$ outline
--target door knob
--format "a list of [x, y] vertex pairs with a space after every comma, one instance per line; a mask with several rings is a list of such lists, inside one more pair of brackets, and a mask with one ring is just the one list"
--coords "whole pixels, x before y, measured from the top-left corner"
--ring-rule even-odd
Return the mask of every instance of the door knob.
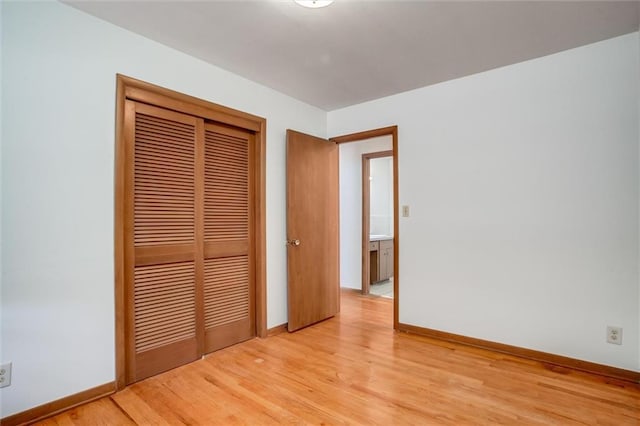
[[299, 246], [300, 244], [300, 240], [298, 239], [294, 239], [292, 240], [288, 240], [287, 243], [289, 245], [295, 246]]

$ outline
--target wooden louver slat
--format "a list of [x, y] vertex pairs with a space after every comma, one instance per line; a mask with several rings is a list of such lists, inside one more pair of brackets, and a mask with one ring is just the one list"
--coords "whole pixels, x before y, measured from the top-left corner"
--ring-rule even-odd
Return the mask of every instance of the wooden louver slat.
[[248, 318], [250, 313], [250, 295], [248, 265], [248, 257], [244, 255], [231, 257], [209, 259], [205, 260], [204, 269], [205, 327], [208, 329]]
[[188, 243], [194, 241], [194, 154], [195, 126], [145, 114], [137, 113], [135, 119], [134, 212], [134, 244], [137, 246]]
[[136, 267], [134, 274], [134, 296], [135, 304], [134, 321], [136, 354], [178, 341], [195, 337], [195, 269], [194, 262], [179, 263]]
[[249, 230], [248, 225], [249, 221], [248, 186], [249, 179], [248, 160], [248, 139], [227, 135], [208, 129], [205, 132], [205, 168], [204, 235], [205, 241], [213, 241], [243, 239], [247, 239]]

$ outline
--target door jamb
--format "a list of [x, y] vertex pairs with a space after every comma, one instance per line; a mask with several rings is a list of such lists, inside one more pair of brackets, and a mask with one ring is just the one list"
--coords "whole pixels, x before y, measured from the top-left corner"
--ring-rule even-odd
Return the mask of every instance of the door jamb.
[[266, 304], [266, 119], [171, 90], [123, 75], [116, 74], [115, 174], [114, 179], [115, 194], [114, 231], [115, 316], [115, 377], [116, 390], [121, 390], [126, 386], [125, 327], [126, 304], [125, 289], [125, 234], [131, 231], [124, 219], [126, 186], [125, 177], [126, 164], [124, 119], [125, 115], [125, 101], [129, 99], [200, 117], [217, 122], [234, 126], [254, 132], [256, 141], [254, 160], [252, 166], [255, 174], [254, 233], [255, 251], [255, 319], [256, 333], [258, 337], [267, 337]]
[[[399, 173], [398, 168], [398, 126], [395, 125], [386, 127], [329, 138], [329, 140], [338, 144], [352, 142], [356, 142], [381, 136], [392, 135], [392, 141], [393, 168], [394, 204], [394, 243], [393, 247], [394, 257], [394, 293], [393, 304], [394, 308], [393, 321], [393, 328], [398, 331], [399, 305], [399, 245], [399, 208], [398, 177]], [[364, 244], [364, 236], [363, 239], [363, 250], [365, 249]], [[368, 242], [366, 249], [368, 257]]]
[[[370, 160], [376, 158], [382, 158], [393, 157], [393, 151], [380, 151], [376, 152], [362, 154], [362, 243], [362, 294], [367, 295], [370, 291], [370, 252], [369, 248], [370, 222], [370, 182], [369, 178], [370, 172]], [[378, 256], [381, 254], [378, 250]], [[394, 264], [396, 263], [396, 259], [394, 259]]]

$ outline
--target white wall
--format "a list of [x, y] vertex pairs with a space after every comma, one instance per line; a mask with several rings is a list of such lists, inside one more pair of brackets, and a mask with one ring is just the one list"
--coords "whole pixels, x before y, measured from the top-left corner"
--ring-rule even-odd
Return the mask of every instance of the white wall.
[[[338, 135], [395, 124], [399, 125], [399, 165], [400, 205], [411, 205], [411, 217], [400, 219], [400, 322], [543, 351], [639, 371], [638, 187], [639, 99], [638, 33], [634, 33], [561, 53], [330, 112], [328, 116], [328, 135]], [[605, 343], [606, 325], [623, 326], [625, 342], [620, 346]]]
[[370, 174], [371, 178], [370, 185], [370, 234], [393, 236], [393, 157], [383, 157], [370, 159]]
[[[2, 56], [3, 58], [2, 47], [4, 44], [1, 28], [0, 30], [0, 320], [2, 317], [2, 269], [2, 226], [2, 213], [4, 209], [2, 205], [2, 150], [2, 125], [3, 117], [2, 113], [3, 109], [2, 100]], [[0, 362], [4, 362], [2, 342], [1, 333], [0, 336]], [[0, 0], [0, 23], [2, 22], [3, 2]], [[2, 393], [0, 390], [0, 411], [2, 406]], [[0, 324], [0, 333], [2, 332]], [[2, 418], [1, 413], [0, 418]]]
[[286, 322], [285, 179], [285, 129], [290, 128], [325, 137], [327, 113], [58, 3], [3, 2], [2, 21], [2, 152], [2, 361], [14, 361], [12, 386], [0, 390], [2, 417], [114, 380], [113, 234], [115, 74], [120, 73], [267, 118], [267, 291], [269, 328]]
[[[361, 235], [362, 231], [362, 154], [367, 153], [392, 150], [392, 136], [384, 136], [357, 142], [339, 144], [340, 167], [339, 165], [340, 196], [340, 286], [348, 288], [360, 289], [362, 285], [362, 239]], [[347, 133], [336, 133], [333, 135], [342, 135]]]

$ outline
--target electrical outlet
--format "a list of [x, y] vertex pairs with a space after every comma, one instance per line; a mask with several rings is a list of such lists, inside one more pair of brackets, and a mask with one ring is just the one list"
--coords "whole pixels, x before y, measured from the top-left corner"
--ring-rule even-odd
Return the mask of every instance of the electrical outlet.
[[12, 363], [11, 362], [0, 365], [0, 388], [3, 388], [11, 385], [11, 375]]
[[620, 345], [622, 344], [622, 327], [607, 326], [607, 342], [610, 343]]

